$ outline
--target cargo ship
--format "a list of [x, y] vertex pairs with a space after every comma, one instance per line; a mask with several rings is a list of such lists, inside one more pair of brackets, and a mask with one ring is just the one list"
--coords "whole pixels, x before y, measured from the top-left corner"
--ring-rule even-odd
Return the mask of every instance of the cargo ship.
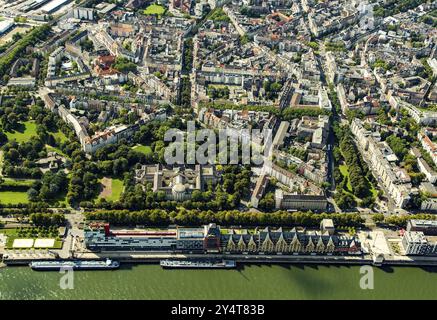
[[216, 268], [220, 269], [221, 268], [228, 269], [236, 267], [236, 262], [232, 260], [223, 260], [219, 261], [209, 260], [160, 260], [160, 264], [162, 268], [203, 268], [207, 269]]
[[119, 268], [120, 262], [107, 259], [106, 261], [102, 260], [82, 260], [71, 260], [73, 261], [66, 260], [62, 261], [58, 260], [54, 261], [32, 261], [29, 265], [33, 270], [42, 271], [55, 271], [72, 269], [73, 270], [110, 270]]

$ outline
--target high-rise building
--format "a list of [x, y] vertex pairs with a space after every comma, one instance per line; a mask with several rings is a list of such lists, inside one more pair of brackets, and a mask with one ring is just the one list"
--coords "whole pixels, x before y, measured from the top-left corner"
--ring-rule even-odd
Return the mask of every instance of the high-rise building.
[[78, 7], [73, 9], [73, 17], [77, 19], [86, 20], [90, 20], [90, 21], [94, 20], [94, 10], [90, 8], [89, 8]]

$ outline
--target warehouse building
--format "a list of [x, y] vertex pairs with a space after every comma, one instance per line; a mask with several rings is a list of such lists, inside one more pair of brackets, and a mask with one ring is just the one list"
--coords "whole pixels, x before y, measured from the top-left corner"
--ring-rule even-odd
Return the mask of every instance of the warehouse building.
[[194, 228], [173, 228], [158, 230], [126, 230], [116, 231], [110, 230], [109, 223], [92, 223], [85, 230], [85, 243], [87, 248], [94, 251], [108, 250], [113, 251], [121, 250], [128, 251], [162, 251], [198, 253], [211, 253], [215, 252], [244, 254], [276, 254], [333, 255], [362, 255], [361, 244], [356, 236], [336, 235], [325, 232], [314, 231], [312, 232], [298, 231], [294, 229], [286, 231], [281, 228], [273, 229], [267, 227], [261, 230], [256, 229], [253, 233], [243, 229], [227, 229], [225, 233], [214, 223]]
[[71, 1], [69, 0], [55, 0], [50, 2], [41, 8], [41, 12], [47, 14], [48, 14], [52, 13], [56, 11], [62, 6]]
[[0, 35], [2, 35], [6, 33], [8, 31], [14, 26], [14, 22], [6, 20], [2, 20], [4, 21], [0, 21]]

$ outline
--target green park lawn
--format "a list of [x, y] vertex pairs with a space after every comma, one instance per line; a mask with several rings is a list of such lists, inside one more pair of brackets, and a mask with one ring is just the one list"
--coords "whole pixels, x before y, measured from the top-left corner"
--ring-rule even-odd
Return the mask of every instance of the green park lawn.
[[[0, 189], [0, 203], [5, 204], [13, 204], [28, 203], [29, 201], [26, 191], [20, 191], [25, 190], [29, 188], [33, 185], [36, 180], [28, 179], [19, 180], [15, 179], [9, 178], [4, 177], [4, 182], [1, 186], [10, 187], [8, 191]], [[49, 203], [54, 204], [57, 202], [64, 204], [68, 207], [68, 203], [66, 197], [66, 190], [62, 191], [64, 192], [59, 193], [58, 197], [54, 200]], [[21, 190], [19, 191], [10, 191], [12, 190]]]
[[112, 179], [112, 194], [109, 198], [109, 200], [119, 200], [120, 197], [124, 187], [123, 181], [119, 179]]
[[6, 132], [6, 134], [8, 138], [8, 140], [12, 140], [14, 139], [19, 143], [28, 141], [32, 136], [36, 136], [37, 135], [36, 130], [37, 126], [35, 122], [31, 120], [23, 123], [23, 125], [21, 129], [17, 131], [11, 132]]
[[55, 132], [57, 133], [52, 133], [55, 138], [55, 139], [59, 139], [61, 141], [59, 142], [63, 142], [68, 141], [68, 139], [63, 132], [59, 131]]
[[376, 190], [376, 189], [373, 184], [373, 182], [372, 184], [369, 180], [370, 187], [371, 185], [371, 190], [370, 190], [372, 194], [372, 196], [376, 198], [378, 195], [378, 190]]
[[111, 179], [111, 190], [110, 194], [103, 194], [106, 192], [102, 191], [102, 192], [99, 196], [99, 198], [103, 198], [110, 201], [117, 201], [119, 200], [124, 188], [124, 184], [122, 180], [118, 179]]
[[143, 14], [148, 15], [159, 15], [159, 16], [165, 13], [165, 9], [163, 6], [155, 4], [152, 4], [146, 8], [143, 12]]
[[[348, 167], [348, 166], [344, 164], [339, 166], [339, 169], [345, 180], [346, 179], [347, 179], [347, 183], [346, 185], [347, 189], [346, 191], [356, 199], [360, 199], [358, 198], [352, 194], [352, 187], [349, 176]], [[373, 197], [377, 197], [378, 193], [373, 184], [369, 181], [368, 181], [371, 187], [370, 191]]]
[[137, 145], [133, 147], [132, 148], [132, 149], [138, 152], [140, 152], [146, 155], [151, 154], [152, 154], [153, 151], [152, 150], [150, 146], [144, 145]]
[[28, 197], [26, 192], [18, 191], [0, 191], [0, 203], [5, 204], [12, 204], [27, 203], [29, 202]]
[[[29, 233], [34, 228], [28, 228], [23, 228], [20, 232], [20, 230], [16, 228], [0, 229], [0, 233], [7, 236], [6, 248], [10, 249], [14, 249], [13, 245], [14, 239], [23, 239], [23, 238], [36, 240], [37, 239], [46, 239], [48, 238], [55, 239], [54, 246], [50, 249], [62, 249], [63, 243], [59, 237], [57, 233], [51, 232], [46, 228], [42, 227], [38, 228], [38, 231], [34, 234]], [[43, 249], [42, 247], [37, 249]], [[15, 250], [20, 250], [19, 248]], [[28, 250], [27, 248], [23, 250]]]
[[[4, 183], [3, 181], [2, 186], [15, 187], [25, 187], [29, 188], [33, 185], [36, 180], [34, 179], [17, 179], [5, 177], [3, 177]], [[0, 189], [1, 191], [1, 187]]]
[[48, 145], [46, 145], [46, 148], [47, 152], [55, 152], [64, 157], [68, 159], [70, 159], [70, 157], [66, 154], [62, 152], [59, 148]]
[[339, 169], [344, 178], [347, 179], [347, 183], [346, 186], [348, 191], [352, 192], [352, 186], [350, 182], [348, 169], [347, 165], [341, 165], [340, 164]]

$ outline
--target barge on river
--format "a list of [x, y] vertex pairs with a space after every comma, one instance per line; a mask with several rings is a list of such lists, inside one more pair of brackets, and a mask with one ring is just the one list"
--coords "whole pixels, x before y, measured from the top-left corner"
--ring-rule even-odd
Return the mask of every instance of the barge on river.
[[161, 259], [160, 264], [162, 268], [183, 268], [218, 269], [230, 269], [236, 267], [236, 262], [232, 260], [223, 260], [219, 261], [213, 260], [171, 260], [167, 259], [162, 261]]
[[34, 261], [30, 262], [29, 266], [34, 270], [41, 271], [55, 271], [72, 269], [73, 270], [110, 270], [119, 268], [120, 262], [108, 259], [106, 260], [75, 260], [69, 261], [70, 260], [43, 261]]

